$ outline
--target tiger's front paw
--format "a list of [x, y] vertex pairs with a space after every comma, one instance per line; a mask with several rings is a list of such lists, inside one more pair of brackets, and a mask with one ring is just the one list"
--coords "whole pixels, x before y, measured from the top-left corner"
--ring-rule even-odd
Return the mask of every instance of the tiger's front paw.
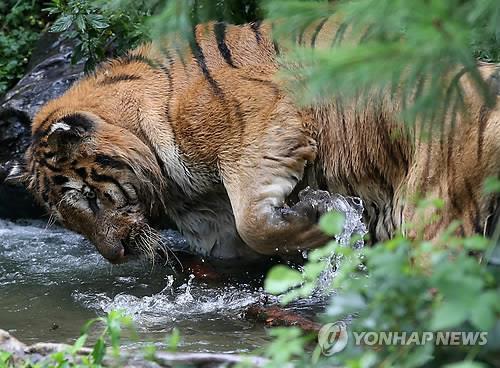
[[323, 214], [331, 210], [333, 199], [332, 195], [328, 192], [323, 190], [315, 190], [308, 187], [298, 193], [299, 201], [292, 206], [285, 214], [289, 218], [294, 216], [298, 219], [302, 220], [304, 223], [315, 224]]

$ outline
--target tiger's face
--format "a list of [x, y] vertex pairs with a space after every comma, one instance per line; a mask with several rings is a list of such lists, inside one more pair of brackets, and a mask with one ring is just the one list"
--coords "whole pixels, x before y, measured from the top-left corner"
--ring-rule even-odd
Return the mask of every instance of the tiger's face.
[[123, 263], [131, 256], [144, 254], [154, 257], [154, 253], [160, 245], [160, 237], [148, 224], [148, 219], [154, 212], [160, 193], [161, 183], [154, 181], [161, 177], [161, 172], [151, 150], [135, 135], [129, 131], [107, 123], [96, 115], [86, 112], [77, 112], [50, 118], [34, 126], [32, 143], [27, 152], [27, 163], [29, 188], [50, 213], [66, 227], [83, 235], [93, 243], [101, 254], [112, 263]]

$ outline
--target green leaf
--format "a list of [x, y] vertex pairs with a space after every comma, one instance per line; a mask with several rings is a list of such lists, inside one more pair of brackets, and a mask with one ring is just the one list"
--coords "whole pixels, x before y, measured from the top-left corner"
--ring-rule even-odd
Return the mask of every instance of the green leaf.
[[496, 177], [489, 177], [484, 181], [483, 188], [485, 194], [489, 194], [500, 193], [500, 179]]
[[2, 351], [0, 351], [0, 363], [5, 364], [6, 364], [9, 359], [11, 358], [12, 354], [8, 352]]
[[86, 18], [90, 26], [95, 29], [104, 29], [109, 27], [110, 26], [104, 16], [97, 14], [87, 14]]
[[471, 308], [471, 312], [470, 320], [473, 325], [482, 331], [488, 331], [494, 326], [495, 320], [495, 311], [497, 304], [498, 296], [495, 291], [488, 291], [481, 295], [477, 300], [474, 307]]
[[490, 244], [490, 240], [484, 237], [479, 235], [475, 235], [475, 236], [468, 237], [464, 239], [464, 245], [466, 249], [470, 250], [474, 250], [481, 251], [487, 249]]
[[315, 249], [309, 252], [307, 256], [308, 261], [316, 262], [321, 260], [321, 259], [329, 256], [333, 254], [338, 247], [340, 247], [339, 243], [337, 241], [333, 240], [329, 242], [324, 246], [320, 248]]
[[303, 276], [309, 280], [315, 280], [327, 266], [324, 262], [309, 262], [304, 265], [303, 270]]
[[82, 348], [83, 348], [87, 339], [87, 334], [82, 334], [75, 342], [72, 347], [71, 351], [74, 353], [75, 353]]
[[444, 367], [442, 368], [486, 368], [487, 366], [482, 363], [470, 361], [462, 361], [464, 362], [455, 363], [444, 365]]
[[97, 317], [99, 318], [94, 318], [90, 320], [87, 321], [84, 325], [81, 330], [81, 334], [87, 334], [92, 325], [98, 322], [105, 322], [105, 320], [101, 317]]
[[113, 349], [114, 354], [117, 355], [119, 351], [120, 346], [120, 342], [121, 328], [119, 320], [113, 319], [111, 319], [108, 323], [108, 332], [111, 339], [111, 345]]
[[75, 25], [77, 30], [82, 33], [86, 31], [86, 25], [84, 16], [80, 14], [78, 14], [75, 19]]
[[52, 24], [52, 25], [49, 30], [51, 32], [57, 33], [65, 31], [70, 28], [72, 24], [74, 19], [73, 15], [65, 15], [60, 17]]
[[456, 303], [443, 302], [440, 306], [435, 309], [433, 317], [431, 321], [431, 328], [434, 330], [442, 330], [458, 326], [463, 323], [467, 319], [468, 313], [468, 308], [463, 305], [464, 304]]
[[278, 295], [283, 293], [294, 287], [299, 286], [303, 282], [303, 278], [301, 273], [284, 265], [277, 265], [271, 269], [266, 278], [264, 285], [266, 291], [272, 294]]
[[332, 236], [337, 235], [341, 233], [344, 225], [345, 217], [342, 213], [336, 211], [332, 211], [325, 214], [321, 217], [319, 223], [319, 227], [328, 235]]
[[174, 352], [177, 350], [180, 340], [180, 333], [178, 329], [177, 328], [173, 328], [172, 332], [170, 334], [167, 339], [167, 343], [168, 349], [169, 351]]
[[102, 337], [98, 339], [94, 345], [91, 355], [95, 364], [101, 364], [102, 361], [105, 355], [106, 350], [106, 346], [103, 338]]
[[332, 296], [328, 307], [326, 310], [327, 315], [336, 318], [346, 317], [345, 316], [351, 313], [358, 313], [366, 307], [365, 301], [360, 293], [351, 291], [345, 291]]

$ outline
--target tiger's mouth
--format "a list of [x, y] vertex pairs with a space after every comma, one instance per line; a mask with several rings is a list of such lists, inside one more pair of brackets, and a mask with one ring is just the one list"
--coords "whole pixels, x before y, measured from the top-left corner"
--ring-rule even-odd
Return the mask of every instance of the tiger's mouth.
[[166, 244], [164, 239], [159, 232], [153, 229], [147, 223], [139, 227], [132, 227], [126, 236], [119, 241], [109, 242], [104, 247], [96, 246], [103, 257], [113, 264], [121, 264], [133, 259], [142, 258], [153, 264], [158, 260], [168, 256], [169, 249]]

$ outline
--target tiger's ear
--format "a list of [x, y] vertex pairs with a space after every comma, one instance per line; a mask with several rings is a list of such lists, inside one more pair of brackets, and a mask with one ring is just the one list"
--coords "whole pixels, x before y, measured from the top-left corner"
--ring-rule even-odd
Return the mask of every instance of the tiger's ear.
[[89, 135], [94, 125], [90, 118], [81, 114], [76, 114], [67, 116], [53, 123], [48, 130], [47, 139], [48, 146], [55, 149], [60, 155], [73, 149], [75, 145], [81, 142], [85, 137]]
[[58, 148], [62, 147], [68, 144], [74, 144], [81, 140], [83, 133], [80, 129], [73, 127], [62, 121], [53, 124], [50, 129], [47, 138], [47, 142], [51, 147]]

